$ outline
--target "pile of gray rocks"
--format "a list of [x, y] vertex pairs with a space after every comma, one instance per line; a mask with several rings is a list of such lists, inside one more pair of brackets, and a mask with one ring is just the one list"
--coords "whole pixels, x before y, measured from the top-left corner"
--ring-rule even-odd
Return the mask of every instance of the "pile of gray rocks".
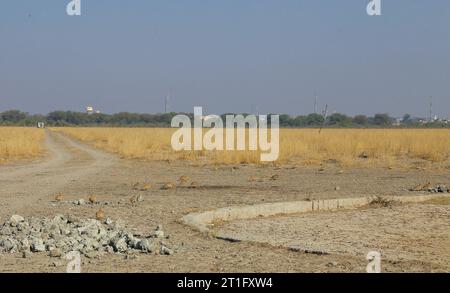
[[19, 215], [14, 215], [0, 227], [0, 253], [21, 253], [25, 257], [29, 256], [33, 253], [47, 253], [53, 257], [60, 257], [71, 251], [77, 251], [88, 257], [94, 257], [106, 253], [114, 253], [127, 254], [135, 252], [169, 255], [174, 253], [167, 243], [168, 239], [160, 225], [156, 228], [154, 232], [147, 236], [139, 235], [127, 231], [124, 224], [121, 220], [113, 221], [108, 218], [103, 222], [93, 219], [80, 219], [71, 216], [57, 215], [53, 219], [32, 217], [27, 219]]
[[438, 184], [433, 187], [428, 189], [428, 192], [435, 193], [450, 193], [450, 187], [444, 184]]

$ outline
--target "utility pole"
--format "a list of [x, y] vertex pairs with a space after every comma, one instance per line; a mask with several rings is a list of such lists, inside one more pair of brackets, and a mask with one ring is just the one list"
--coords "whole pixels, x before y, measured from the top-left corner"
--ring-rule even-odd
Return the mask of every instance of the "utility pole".
[[319, 135], [324, 127], [325, 127], [328, 114], [328, 105], [327, 103], [322, 113], [323, 118], [323, 122], [319, 130]]
[[433, 118], [433, 103], [432, 96], [430, 96], [429, 112], [429, 122], [432, 122]]
[[168, 94], [167, 94], [164, 101], [164, 111], [167, 115], [168, 112], [169, 106], [168, 102], [169, 104], [169, 99], [170, 95]]
[[317, 95], [315, 95], [314, 106], [314, 114], [317, 114], [317, 105], [318, 99]]

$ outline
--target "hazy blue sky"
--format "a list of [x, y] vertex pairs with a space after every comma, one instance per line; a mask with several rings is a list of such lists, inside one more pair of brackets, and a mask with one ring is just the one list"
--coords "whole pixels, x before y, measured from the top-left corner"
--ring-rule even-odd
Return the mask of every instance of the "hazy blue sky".
[[313, 112], [313, 94], [318, 94], [320, 109], [327, 103], [331, 110], [349, 114], [385, 112], [398, 116], [407, 113], [427, 117], [427, 96], [433, 95], [436, 114], [450, 116], [450, 0], [382, 0], [382, 16], [368, 17], [365, 8], [369, 0], [131, 0], [82, 0], [82, 17], [67, 17], [65, 8], [69, 0], [1, 0], [0, 5], [0, 110], [18, 108], [33, 113], [45, 113], [58, 109], [83, 110], [88, 103], [105, 112], [133, 111], [138, 112], [162, 112], [164, 108], [163, 98], [170, 90], [172, 111], [193, 111], [193, 105], [203, 105], [208, 113], [246, 112], [250, 111], [297, 114]]

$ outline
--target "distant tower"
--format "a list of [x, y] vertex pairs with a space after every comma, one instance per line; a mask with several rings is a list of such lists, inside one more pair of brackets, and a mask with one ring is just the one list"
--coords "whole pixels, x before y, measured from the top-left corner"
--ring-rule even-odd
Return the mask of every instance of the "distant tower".
[[164, 112], [167, 113], [168, 113], [169, 107], [169, 102], [170, 94], [167, 94], [164, 101]]
[[432, 96], [430, 96], [429, 112], [429, 121], [432, 122], [433, 120], [433, 103]]
[[317, 105], [318, 99], [317, 95], [315, 95], [314, 104], [314, 114], [317, 114]]

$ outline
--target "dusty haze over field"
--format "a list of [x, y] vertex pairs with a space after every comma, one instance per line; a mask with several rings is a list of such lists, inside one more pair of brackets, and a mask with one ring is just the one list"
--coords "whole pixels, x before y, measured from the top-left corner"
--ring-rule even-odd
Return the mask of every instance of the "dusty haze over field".
[[65, 14], [65, 5], [70, 1], [52, 0], [43, 1], [3, 0], [0, 9], [0, 110], [17, 108], [34, 113], [45, 113], [58, 109], [83, 110], [88, 103], [105, 112], [163, 112], [164, 106], [163, 97], [170, 91], [170, 111], [192, 111], [194, 105], [203, 105], [208, 113], [241, 112], [277, 112], [300, 114], [313, 112], [313, 94], [319, 95], [319, 110], [327, 103], [331, 110], [349, 114], [385, 112], [398, 116], [408, 113], [417, 116], [428, 117], [428, 96], [434, 96], [435, 114], [449, 116], [450, 46], [450, 2], [445, 0], [423, 1], [383, 1], [382, 16], [369, 18], [365, 9], [366, 1], [359, 0], [343, 1], [254, 0], [210, 1], [152, 1], [82, 0], [82, 17], [70, 17]]

